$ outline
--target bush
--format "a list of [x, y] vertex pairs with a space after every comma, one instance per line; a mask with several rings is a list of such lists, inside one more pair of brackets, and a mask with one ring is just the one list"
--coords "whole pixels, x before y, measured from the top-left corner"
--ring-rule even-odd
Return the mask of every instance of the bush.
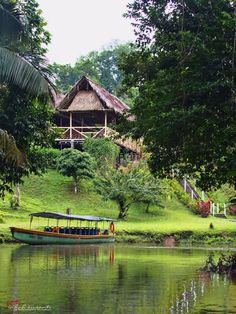
[[67, 148], [69, 149], [64, 149], [62, 150], [58, 159], [57, 167], [59, 171], [59, 173], [65, 176], [72, 177], [74, 181], [74, 190], [77, 194], [77, 190], [82, 179], [93, 179], [95, 175], [95, 162], [94, 160], [88, 153], [79, 151], [80, 150], [72, 149]]
[[97, 167], [97, 171], [101, 174], [107, 173], [108, 170], [112, 168], [116, 165], [116, 160], [119, 154], [119, 147], [111, 140], [107, 138], [88, 138], [84, 141], [83, 145], [83, 149], [95, 159]]
[[205, 218], [209, 216], [210, 214], [210, 209], [211, 205], [210, 201], [204, 202], [205, 201], [200, 201], [202, 202], [197, 203], [198, 212], [201, 216]]
[[236, 215], [236, 204], [234, 204], [229, 207], [229, 211], [231, 215]]
[[45, 162], [46, 166], [46, 168], [55, 169], [57, 168], [57, 160], [61, 153], [61, 150], [52, 148], [39, 148], [38, 151], [41, 155]]

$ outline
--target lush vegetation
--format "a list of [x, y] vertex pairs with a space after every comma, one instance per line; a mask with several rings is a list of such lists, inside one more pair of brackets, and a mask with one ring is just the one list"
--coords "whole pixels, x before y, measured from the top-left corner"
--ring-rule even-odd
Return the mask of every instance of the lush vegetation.
[[65, 176], [72, 177], [74, 181], [74, 190], [76, 194], [78, 189], [78, 188], [82, 179], [92, 179], [95, 175], [95, 162], [94, 160], [88, 153], [73, 149], [64, 149], [58, 157], [56, 161], [57, 163], [57, 167], [59, 171], [59, 173]]
[[112, 200], [116, 202], [119, 208], [119, 214], [118, 218], [123, 219], [127, 217], [129, 208], [133, 204], [140, 204], [145, 206], [147, 213], [151, 204], [157, 204], [160, 202], [161, 196], [163, 193], [164, 187], [160, 180], [158, 180], [151, 175], [147, 168], [145, 164], [141, 163], [137, 165], [131, 165], [125, 168], [121, 168], [117, 170], [110, 170], [110, 172], [103, 176], [98, 178], [95, 185], [96, 190], [103, 196], [105, 200]]
[[119, 148], [111, 139], [107, 138], [98, 138], [96, 139], [92, 138], [88, 138], [84, 141], [83, 146], [83, 150], [89, 154], [93, 157], [96, 163], [96, 168], [99, 175], [103, 175], [107, 174], [110, 170], [116, 166], [116, 160], [119, 154]]
[[108, 47], [100, 52], [96, 51], [91, 51], [88, 55], [80, 57], [77, 61], [74, 66], [70, 65], [71, 64], [62, 65], [54, 63], [50, 67], [51, 71], [54, 73], [56, 78], [55, 83], [58, 89], [63, 93], [68, 92], [71, 87], [83, 76], [87, 76], [91, 79], [100, 84], [108, 91], [113, 93], [116, 95], [121, 93], [121, 82], [123, 77], [122, 73], [119, 68], [119, 62], [122, 54], [126, 53], [131, 50], [128, 44], [116, 44], [117, 43]]
[[[135, 203], [130, 206], [128, 214], [125, 220], [116, 224], [116, 231], [118, 235], [118, 240], [123, 241], [142, 241], [162, 243], [166, 236], [173, 235], [176, 240], [180, 240], [196, 242], [204, 242], [210, 244], [216, 241], [231, 243], [235, 241], [236, 231], [235, 222], [228, 221], [224, 219], [215, 218], [211, 216], [207, 218], [202, 218], [194, 213], [177, 198], [175, 191], [170, 189], [168, 195], [160, 196], [160, 205], [151, 205], [147, 214], [145, 206]], [[4, 222], [0, 224], [1, 234], [10, 239], [9, 226], [15, 225], [25, 227], [29, 227], [29, 220], [28, 216], [30, 212], [47, 211], [65, 212], [68, 207], [72, 209], [72, 213], [76, 214], [89, 214], [99, 216], [105, 216], [117, 218], [119, 211], [118, 205], [113, 201], [110, 200], [106, 201], [98, 194], [94, 190], [93, 184], [89, 181], [82, 181], [81, 186], [76, 195], [74, 191], [73, 179], [59, 174], [56, 170], [51, 170], [42, 176], [37, 176], [33, 175], [25, 179], [25, 183], [21, 188], [21, 208], [17, 210], [10, 209], [10, 202], [11, 196], [7, 196], [5, 199], [0, 201], [0, 218]], [[36, 219], [34, 227], [38, 227], [46, 222], [43, 219]], [[213, 223], [214, 229], [209, 228], [210, 223]]]
[[225, 182], [236, 184], [236, 168], [235, 157], [236, 149], [235, 138], [236, 134], [235, 121], [236, 117], [235, 102], [236, 83], [235, 78], [236, 45], [235, 2], [228, 0], [220, 0], [207, 2], [200, 0], [134, 0], [128, 7], [127, 17], [132, 21], [136, 32], [138, 45], [132, 49], [131, 53], [123, 58], [122, 67], [125, 72], [125, 83], [127, 88], [136, 87], [138, 92], [132, 112], [137, 118], [130, 125], [133, 137], [144, 137], [144, 142], [151, 154], [150, 165], [153, 171], [164, 177], [173, 175], [173, 169], [178, 169], [175, 174], [182, 178], [185, 174], [196, 176], [198, 185], [205, 189], [218, 186]]
[[50, 40], [50, 35], [45, 29], [45, 22], [42, 17], [38, 4], [35, 0], [26, 1], [12, 1], [2, 0], [0, 3], [0, 18], [1, 22], [0, 39], [0, 124], [1, 128], [0, 137], [0, 196], [4, 196], [5, 190], [10, 191], [13, 185], [19, 184], [22, 180], [23, 176], [27, 176], [31, 173], [39, 173], [45, 170], [42, 160], [39, 155], [36, 146], [50, 145], [52, 137], [51, 127], [52, 111], [47, 102], [49, 94], [49, 72], [45, 64], [45, 59], [46, 47]]

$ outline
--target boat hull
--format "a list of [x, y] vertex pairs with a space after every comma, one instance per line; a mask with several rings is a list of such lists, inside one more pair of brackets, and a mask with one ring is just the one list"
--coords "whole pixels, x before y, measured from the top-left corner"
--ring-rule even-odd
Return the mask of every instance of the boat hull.
[[24, 243], [31, 244], [41, 244], [39, 245], [46, 244], [82, 244], [105, 243], [111, 243], [115, 241], [114, 236], [108, 235], [80, 235], [64, 234], [49, 232], [40, 231], [27, 229], [23, 229], [14, 227], [11, 227], [12, 236], [17, 240]]

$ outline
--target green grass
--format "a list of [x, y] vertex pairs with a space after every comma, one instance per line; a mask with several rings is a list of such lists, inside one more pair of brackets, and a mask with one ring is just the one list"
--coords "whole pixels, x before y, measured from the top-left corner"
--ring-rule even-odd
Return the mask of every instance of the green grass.
[[[80, 190], [78, 194], [73, 193], [72, 179], [60, 175], [55, 171], [51, 170], [42, 177], [34, 176], [25, 179], [25, 183], [21, 188], [21, 209], [17, 210], [10, 209], [10, 195], [4, 201], [0, 201], [0, 234], [5, 234], [10, 226], [29, 227], [29, 214], [33, 212], [46, 211], [53, 211], [65, 213], [67, 207], [71, 208], [73, 214], [85, 214], [116, 218], [118, 214], [117, 204], [111, 201], [105, 202], [99, 195], [92, 191], [92, 184], [89, 182], [83, 182]], [[152, 206], [149, 213], [145, 213], [145, 209], [141, 205], [137, 204], [130, 208], [128, 216], [126, 220], [116, 224], [116, 230], [121, 233], [131, 234], [135, 235], [156, 234], [160, 233], [165, 234], [192, 231], [200, 234], [204, 232], [210, 234], [229, 233], [236, 232], [236, 223], [214, 217], [202, 218], [196, 215], [189, 209], [182, 204], [175, 196], [170, 199], [162, 199], [162, 207]], [[33, 222], [35, 227], [48, 223], [43, 219], [36, 218]], [[209, 229], [209, 225], [212, 221], [215, 229]], [[5, 222], [1, 223], [1, 219]]]

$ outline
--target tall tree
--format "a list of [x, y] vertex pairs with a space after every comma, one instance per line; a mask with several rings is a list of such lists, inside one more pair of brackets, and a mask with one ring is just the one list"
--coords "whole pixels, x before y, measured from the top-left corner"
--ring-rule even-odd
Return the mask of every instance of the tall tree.
[[38, 3], [34, 0], [30, 0], [26, 2], [22, 1], [0, 0], [0, 83], [8, 83], [16, 85], [25, 90], [32, 95], [41, 97], [43, 96], [47, 97], [49, 95], [48, 72], [46, 69], [43, 58], [46, 51], [42, 44], [48, 44], [50, 40], [50, 34], [44, 29], [45, 23], [40, 15], [40, 11], [38, 8]]
[[68, 64], [64, 65], [60, 65], [55, 63], [50, 67], [55, 74], [56, 79], [55, 82], [56, 86], [64, 93], [68, 91], [83, 75], [87, 76], [91, 79], [100, 84], [106, 89], [110, 92], [117, 94], [121, 94], [121, 87], [122, 73], [119, 68], [119, 61], [122, 54], [128, 52], [130, 49], [128, 44], [116, 44], [108, 47], [100, 52], [94, 51], [90, 52], [88, 55], [80, 57], [77, 61], [74, 66]]
[[0, 69], [0, 126], [2, 130], [0, 134], [0, 194], [3, 195], [5, 190], [11, 190], [12, 185], [21, 182], [23, 176], [32, 172], [37, 173], [44, 170], [40, 157], [35, 147], [39, 145], [48, 145], [51, 139], [50, 121], [52, 116], [52, 111], [46, 102], [49, 94], [49, 83], [48, 76], [49, 72], [45, 66], [44, 57], [46, 50], [46, 46], [50, 40], [50, 35], [45, 29], [45, 23], [38, 8], [38, 4], [35, 0], [23, 1], [0, 0]]
[[123, 58], [122, 67], [126, 74], [124, 82], [128, 88], [135, 87], [139, 90], [132, 113], [136, 115], [136, 120], [131, 123], [131, 131], [134, 137], [143, 137], [147, 148], [151, 152], [150, 165], [152, 170], [162, 176], [172, 176], [174, 169], [178, 169], [177, 174], [181, 177], [185, 175], [196, 175], [198, 185], [206, 189], [226, 183], [236, 184], [236, 144], [235, 140], [236, 134], [235, 71], [236, 25], [235, 2], [228, 0], [217, 0], [213, 1], [199, 0], [136, 0], [128, 5], [127, 17], [132, 19], [137, 37], [137, 46], [130, 54]]

